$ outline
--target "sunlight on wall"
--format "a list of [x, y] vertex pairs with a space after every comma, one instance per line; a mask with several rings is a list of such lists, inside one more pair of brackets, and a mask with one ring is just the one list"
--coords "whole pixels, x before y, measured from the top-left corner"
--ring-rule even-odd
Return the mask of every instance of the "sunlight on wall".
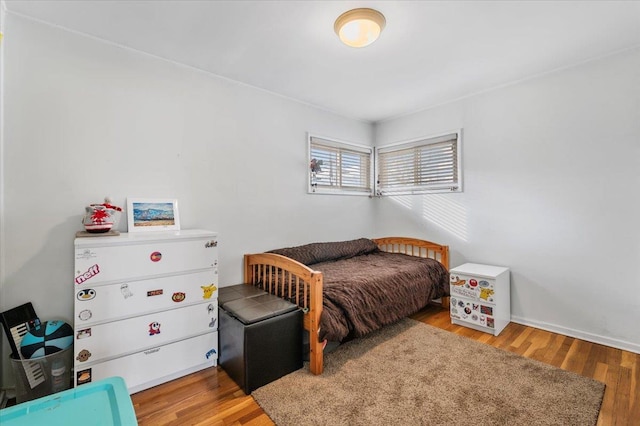
[[467, 214], [465, 206], [453, 198], [451, 194], [431, 194], [427, 195], [390, 196], [389, 199], [408, 210], [422, 221], [427, 221], [439, 227], [466, 242], [468, 237], [467, 230]]
[[468, 237], [467, 232], [467, 213], [464, 205], [454, 200], [451, 194], [430, 194], [422, 197], [422, 217], [427, 220], [449, 232], [466, 242]]
[[416, 196], [392, 196], [388, 198], [392, 199], [395, 202], [401, 205], [401, 206], [410, 210], [412, 210], [413, 206], [413, 200]]

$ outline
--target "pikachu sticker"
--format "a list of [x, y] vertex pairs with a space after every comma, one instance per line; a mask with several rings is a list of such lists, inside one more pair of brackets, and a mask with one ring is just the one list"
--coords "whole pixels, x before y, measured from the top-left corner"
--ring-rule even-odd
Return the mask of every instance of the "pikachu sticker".
[[217, 290], [217, 287], [213, 284], [211, 284], [207, 286], [201, 286], [201, 288], [203, 291], [203, 299], [210, 299], [215, 291]]

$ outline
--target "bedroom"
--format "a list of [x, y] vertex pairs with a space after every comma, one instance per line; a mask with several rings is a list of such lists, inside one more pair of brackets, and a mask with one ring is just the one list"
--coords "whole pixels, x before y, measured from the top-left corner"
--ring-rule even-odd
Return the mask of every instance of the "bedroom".
[[[207, 228], [220, 233], [220, 282], [235, 284], [242, 280], [242, 255], [288, 245], [395, 234], [423, 238], [451, 246], [451, 266], [472, 260], [512, 268], [512, 321], [640, 353], [640, 335], [638, 331], [640, 247], [639, 152], [640, 42], [637, 25], [615, 38], [604, 24], [588, 39], [592, 48], [585, 57], [576, 48], [564, 61], [437, 102], [424, 104], [376, 118], [361, 117], [357, 110], [341, 114], [264, 90], [88, 36], [22, 15], [10, 1], [2, 8], [3, 54], [2, 193], [0, 256], [0, 311], [31, 300], [42, 317], [72, 318], [72, 235], [79, 229], [83, 206], [109, 195], [122, 206], [128, 196], [179, 198], [183, 228]], [[463, 128], [464, 193], [387, 198], [320, 196], [306, 194], [307, 131], [367, 145], [384, 145], [457, 128]], [[9, 386], [8, 350], [3, 339], [3, 387]], [[348, 5], [332, 5], [330, 22]], [[612, 15], [632, 24], [632, 12]], [[325, 42], [337, 41], [330, 27]], [[590, 9], [593, 15], [611, 16], [602, 11]], [[380, 97], [374, 104], [392, 100]]]

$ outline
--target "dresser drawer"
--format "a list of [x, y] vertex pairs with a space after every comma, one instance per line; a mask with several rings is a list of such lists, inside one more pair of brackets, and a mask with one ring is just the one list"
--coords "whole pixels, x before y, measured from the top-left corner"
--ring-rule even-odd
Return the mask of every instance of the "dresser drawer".
[[205, 368], [217, 365], [218, 341], [218, 332], [212, 332], [162, 346], [157, 346], [144, 351], [85, 367], [81, 365], [76, 365], [74, 378], [76, 386], [113, 376], [120, 376], [124, 378], [130, 393], [136, 392]]
[[496, 290], [495, 279], [488, 278], [470, 275], [465, 275], [452, 272], [450, 275], [450, 290], [451, 296], [459, 296], [474, 299], [482, 300], [486, 302], [494, 302], [496, 295]]
[[475, 299], [471, 299], [455, 296], [451, 296], [450, 303], [450, 314], [452, 318], [469, 323], [475, 324], [482, 327], [486, 327], [491, 329], [495, 328], [495, 317], [494, 319], [495, 308], [494, 304], [484, 303]]
[[75, 287], [75, 321], [76, 327], [85, 327], [92, 324], [139, 315], [166, 309], [171, 309], [205, 301], [217, 299], [217, 291], [218, 275], [212, 270], [173, 276], [169, 276], [97, 286], [84, 285]]
[[74, 281], [76, 286], [94, 286], [98, 284], [131, 280], [151, 276], [156, 276], [212, 268], [217, 269], [217, 247], [211, 244], [211, 239], [199, 239], [149, 242], [126, 245], [109, 245], [90, 247], [75, 247], [75, 270]]
[[105, 358], [115, 357], [123, 354], [136, 352], [202, 333], [217, 329], [217, 300], [213, 299], [208, 302], [127, 319], [91, 326], [84, 328], [80, 323], [76, 323], [75, 332], [74, 356], [76, 368], [82, 368], [81, 365], [95, 362]]

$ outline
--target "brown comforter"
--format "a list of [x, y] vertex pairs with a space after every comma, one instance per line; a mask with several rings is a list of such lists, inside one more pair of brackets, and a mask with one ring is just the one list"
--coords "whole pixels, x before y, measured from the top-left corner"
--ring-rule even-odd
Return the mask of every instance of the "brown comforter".
[[363, 335], [399, 320], [418, 311], [425, 306], [433, 299], [448, 294], [449, 274], [443, 265], [432, 259], [421, 258], [400, 254], [377, 251], [372, 253], [355, 256], [350, 258], [312, 264], [312, 268], [322, 272], [324, 277], [323, 296], [323, 310], [321, 320], [320, 338], [338, 342]]
[[[401, 319], [416, 312], [428, 304], [431, 300], [448, 294], [449, 282], [449, 274], [445, 267], [436, 260], [380, 251], [376, 243], [366, 237], [354, 240], [337, 242], [322, 242], [273, 250], [269, 252], [286, 256], [323, 273], [323, 309], [320, 326], [320, 339], [338, 342], [364, 335]], [[290, 297], [295, 300], [294, 295], [284, 295]]]

